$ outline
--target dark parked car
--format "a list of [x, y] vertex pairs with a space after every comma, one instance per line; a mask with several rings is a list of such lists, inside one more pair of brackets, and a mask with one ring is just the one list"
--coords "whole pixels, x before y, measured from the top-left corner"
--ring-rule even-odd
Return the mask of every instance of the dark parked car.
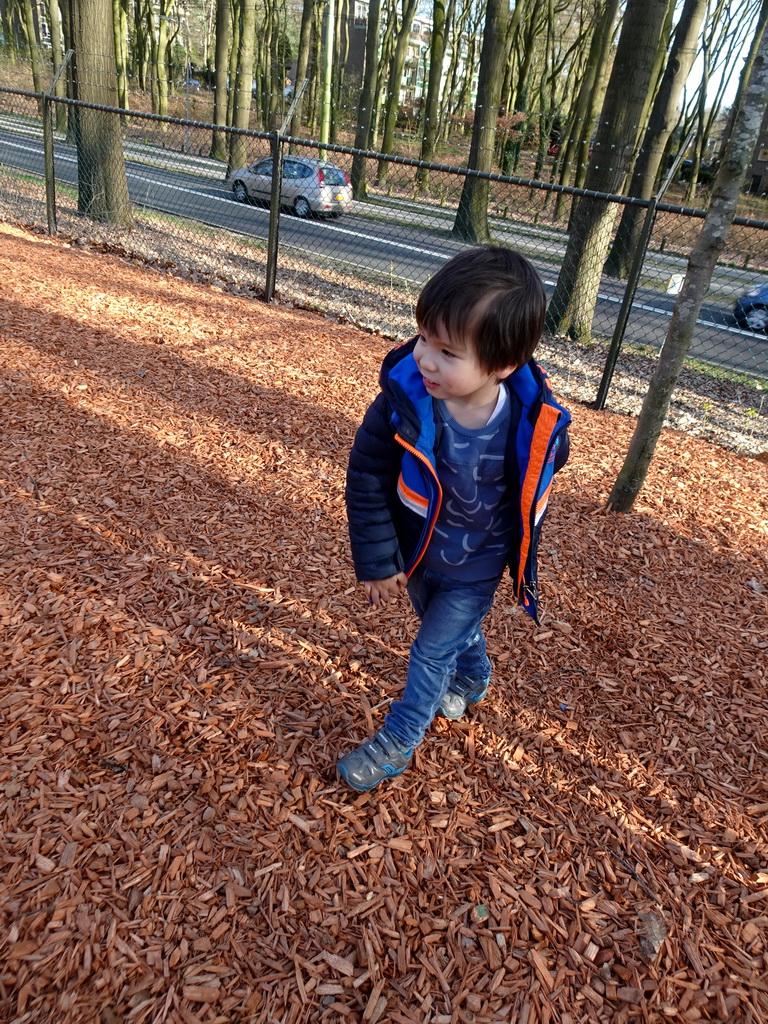
[[735, 302], [733, 311], [735, 319], [741, 327], [755, 331], [760, 331], [768, 333], [768, 282], [743, 295]]
[[[715, 163], [711, 163], [703, 162], [699, 165], [697, 177], [697, 183], [711, 186], [715, 179], [717, 172], [719, 166]], [[694, 160], [687, 158], [682, 161], [679, 171], [679, 177], [681, 181], [690, 181], [692, 176]]]

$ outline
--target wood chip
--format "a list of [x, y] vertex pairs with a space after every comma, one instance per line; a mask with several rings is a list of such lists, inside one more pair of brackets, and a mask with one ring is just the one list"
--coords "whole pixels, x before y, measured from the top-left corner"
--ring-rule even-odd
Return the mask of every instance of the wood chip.
[[665, 429], [634, 512], [618, 517], [603, 508], [635, 425], [626, 417], [575, 406], [571, 460], [557, 479], [540, 549], [541, 627], [517, 614], [509, 580], [502, 582], [485, 631], [496, 673], [487, 697], [459, 724], [437, 718], [407, 773], [370, 794], [352, 794], [335, 777], [335, 760], [382, 724], [389, 701], [400, 694], [416, 622], [404, 601], [372, 614], [352, 576], [343, 498], [347, 454], [391, 342], [288, 306], [268, 305], [181, 279], [123, 257], [3, 225], [0, 229], [0, 909], [4, 943], [3, 1007], [10, 1019], [76, 1024], [90, 1020], [218, 1024], [239, 1020], [416, 1024], [424, 1020], [547, 1022], [628, 1020], [650, 1008], [660, 1020], [768, 1020], [768, 872], [768, 676], [768, 464]]
[[354, 965], [348, 960], [334, 954], [324, 951], [322, 955], [328, 964], [336, 971], [350, 977], [354, 974]]

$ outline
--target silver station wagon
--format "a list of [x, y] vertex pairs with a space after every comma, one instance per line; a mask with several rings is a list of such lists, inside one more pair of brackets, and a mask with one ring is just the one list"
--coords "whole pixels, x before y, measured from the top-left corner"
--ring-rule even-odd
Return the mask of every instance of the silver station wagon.
[[[345, 172], [335, 164], [322, 160], [291, 156], [283, 159], [281, 194], [281, 203], [300, 217], [307, 217], [313, 214], [338, 217], [349, 208], [352, 200], [352, 188]], [[253, 200], [269, 202], [271, 193], [273, 163], [271, 158], [266, 158], [252, 165], [233, 172], [229, 180], [234, 196], [238, 201], [247, 202]]]

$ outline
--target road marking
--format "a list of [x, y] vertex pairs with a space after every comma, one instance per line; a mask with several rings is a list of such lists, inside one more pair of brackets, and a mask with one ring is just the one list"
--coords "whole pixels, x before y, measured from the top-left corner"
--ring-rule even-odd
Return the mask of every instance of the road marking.
[[[672, 311], [640, 303], [633, 303], [631, 307], [667, 316], [672, 316]], [[610, 296], [598, 292], [597, 298], [601, 300], [616, 304], [623, 302], [623, 297]], [[544, 281], [545, 286], [555, 288], [557, 283], [553, 281]]]
[[[719, 323], [706, 319], [697, 318], [696, 323], [700, 325], [714, 328], [718, 330], [744, 337], [755, 337], [755, 333], [738, 327], [731, 327], [724, 323]], [[671, 318], [673, 311], [641, 303], [633, 302], [632, 308], [650, 312]], [[598, 293], [598, 299], [616, 304], [623, 302], [623, 297], [616, 297]], [[544, 281], [545, 286], [554, 288], [557, 283], [552, 281]]]
[[437, 252], [420, 247], [358, 232], [351, 229], [343, 228], [336, 225], [327, 225], [328, 230], [350, 235], [363, 240], [380, 243], [419, 254], [421, 256], [431, 256], [446, 261], [450, 258], [451, 254]]
[[[412, 252], [422, 256], [430, 256], [445, 261], [450, 258], [450, 254], [437, 252], [421, 247], [363, 233], [331, 224], [324, 224], [325, 230], [351, 236], [362, 241], [369, 241]], [[126, 170], [127, 177], [136, 181], [203, 198], [229, 204], [233, 201], [227, 193], [221, 196], [158, 180]], [[242, 210], [255, 214], [268, 215], [269, 210], [241, 205]], [[7, 143], [15, 148], [20, 149], [40, 155], [38, 149], [16, 143]], [[57, 154], [56, 159], [76, 163], [77, 157], [65, 154]]]

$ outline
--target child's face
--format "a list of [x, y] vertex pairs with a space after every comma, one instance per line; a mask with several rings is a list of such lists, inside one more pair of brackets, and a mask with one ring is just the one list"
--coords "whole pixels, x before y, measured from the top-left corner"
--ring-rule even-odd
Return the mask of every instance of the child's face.
[[450, 338], [443, 325], [439, 324], [434, 332], [421, 330], [415, 345], [414, 356], [428, 393], [436, 398], [451, 400], [467, 407], [483, 405], [496, 399], [498, 392], [498, 381], [513, 372], [514, 366], [490, 373], [481, 366], [478, 360], [473, 342], [468, 339], [459, 341]]

